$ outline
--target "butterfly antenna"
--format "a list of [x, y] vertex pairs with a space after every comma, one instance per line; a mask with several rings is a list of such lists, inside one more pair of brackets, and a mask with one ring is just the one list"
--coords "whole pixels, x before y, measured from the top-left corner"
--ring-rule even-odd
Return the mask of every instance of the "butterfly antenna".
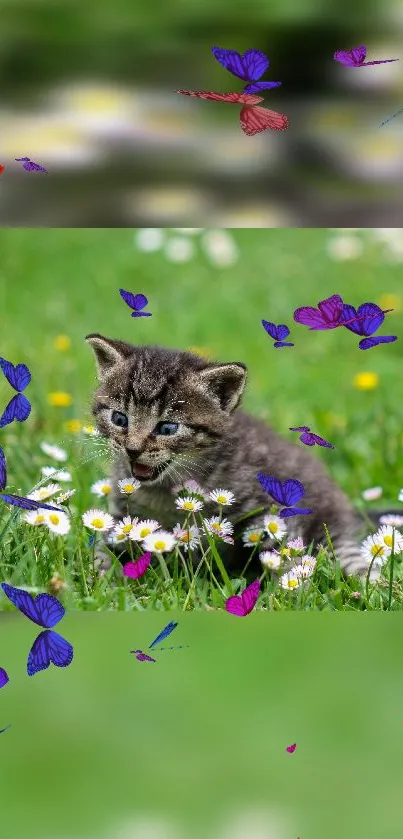
[[397, 115], [403, 111], [403, 108], [396, 112], [384, 121], [381, 123], [380, 127], [381, 127], [390, 121]]
[[186, 648], [187, 648], [191, 645], [181, 645], [177, 646], [173, 646], [164, 648], [158, 648], [158, 651], [169, 650], [179, 649]]

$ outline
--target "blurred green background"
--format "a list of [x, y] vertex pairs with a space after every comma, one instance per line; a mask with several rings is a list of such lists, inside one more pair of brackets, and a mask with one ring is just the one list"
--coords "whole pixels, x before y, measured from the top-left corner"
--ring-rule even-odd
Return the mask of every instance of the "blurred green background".
[[[379, 333], [401, 335], [403, 326], [401, 272], [403, 230], [383, 231], [363, 230], [348, 232], [312, 229], [226, 231], [236, 249], [232, 264], [224, 267], [205, 245], [206, 230], [191, 235], [164, 229], [165, 245], [153, 253], [140, 248], [136, 230], [0, 230], [0, 305], [2, 324], [1, 354], [14, 362], [27, 362], [34, 377], [26, 393], [34, 406], [29, 420], [21, 426], [15, 423], [2, 429], [1, 442], [6, 452], [9, 445], [9, 483], [26, 491], [39, 480], [39, 465], [45, 461], [38, 444], [42, 441], [61, 443], [75, 438], [68, 421], [91, 422], [90, 406], [96, 382], [93, 354], [83, 339], [91, 331], [140, 344], [155, 343], [180, 349], [198, 347], [220, 361], [243, 361], [250, 369], [243, 408], [267, 420], [289, 440], [297, 440], [287, 427], [306, 424], [335, 443], [334, 451], [313, 449], [313, 455], [323, 459], [331, 472], [356, 503], [365, 488], [379, 484], [384, 487], [384, 504], [396, 506], [397, 493], [403, 485], [403, 409], [399, 391], [402, 372], [402, 340], [364, 352], [358, 349], [358, 338], [345, 329], [314, 333], [292, 321], [295, 307], [314, 304], [335, 292], [354, 305], [373, 300], [396, 310], [388, 315]], [[118, 293], [119, 287], [146, 294], [153, 317], [133, 319]], [[295, 348], [276, 350], [261, 324], [261, 318], [289, 325]], [[75, 479], [82, 487], [104, 476], [105, 464], [98, 458], [96, 477], [87, 464], [75, 465]], [[65, 391], [73, 403], [68, 408], [49, 405], [50, 393]], [[358, 388], [355, 376], [367, 372], [372, 373], [373, 389]], [[173, 242], [178, 252], [186, 246], [194, 251], [184, 262], [172, 261]], [[71, 340], [71, 347], [62, 353], [54, 344], [60, 334]], [[3, 377], [0, 383], [1, 405], [10, 399], [10, 388]]]
[[[6, 168], [1, 180], [0, 223], [4, 225], [101, 227], [202, 223], [207, 217], [217, 226], [275, 227], [355, 224], [399, 225], [403, 216], [402, 181], [402, 116], [380, 129], [381, 122], [403, 105], [402, 33], [403, 17], [401, 0], [319, 0], [251, 1], [247, 7], [239, 1], [154, 0], [150, 5], [121, 0], [112, 5], [70, 0], [22, 0], [18, 3], [1, 0], [2, 23], [0, 39], [0, 74], [2, 93], [0, 112], [0, 161]], [[246, 137], [239, 128], [239, 107], [199, 101], [174, 94], [175, 89], [241, 91], [243, 84], [223, 69], [210, 54], [212, 45], [243, 51], [259, 47], [271, 58], [267, 79], [282, 81], [282, 88], [266, 93], [267, 106], [290, 116], [290, 130]], [[397, 58], [395, 63], [357, 69], [339, 66], [331, 58], [336, 49], [348, 49], [365, 42], [371, 60]], [[13, 159], [28, 155], [49, 169], [49, 175], [27, 172]]]
[[[398, 616], [371, 617], [322, 615], [250, 615], [244, 622], [226, 614], [180, 615], [176, 643], [189, 643], [191, 648], [156, 654], [156, 666], [136, 661], [128, 651], [138, 645], [144, 649], [166, 623], [162, 614], [89, 615], [69, 613], [58, 630], [76, 647], [73, 663], [65, 670], [54, 668], [30, 678], [26, 674], [26, 659], [37, 629], [22, 616], [1, 616], [1, 665], [9, 671], [10, 682], [0, 693], [1, 727], [11, 724], [11, 728], [0, 736], [0, 796], [2, 835], [23, 839], [185, 839], [190, 836], [200, 839], [339, 839], [342, 833], [352, 839], [401, 839], [401, 816], [398, 804], [401, 791], [402, 677], [400, 668], [401, 622]], [[293, 755], [285, 751], [291, 743], [297, 744]]]

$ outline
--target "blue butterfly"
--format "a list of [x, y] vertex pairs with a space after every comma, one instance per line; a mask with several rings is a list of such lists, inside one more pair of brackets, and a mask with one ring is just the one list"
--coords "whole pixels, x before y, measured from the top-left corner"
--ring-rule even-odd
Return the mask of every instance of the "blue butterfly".
[[47, 669], [51, 663], [59, 667], [67, 667], [72, 661], [74, 652], [72, 645], [56, 632], [49, 630], [61, 620], [65, 613], [65, 609], [56, 598], [48, 594], [38, 594], [35, 598], [27, 591], [2, 583], [1, 586], [9, 599], [25, 616], [38, 625], [47, 628], [37, 636], [28, 655], [27, 668], [28, 675], [33, 675], [41, 670]]
[[263, 326], [266, 331], [275, 342], [273, 346], [276, 348], [286, 347], [295, 345], [293, 343], [285, 342], [284, 339], [288, 337], [290, 333], [290, 329], [284, 324], [277, 325], [272, 322], [269, 322], [264, 319], [261, 321]]
[[[44, 502], [14, 495], [0, 492], [0, 498], [7, 503], [28, 510], [35, 510], [41, 508], [62, 512], [64, 511], [58, 507], [44, 503]], [[5, 454], [1, 446], [0, 447], [0, 489], [4, 489], [7, 483], [7, 470]]]
[[274, 477], [268, 476], [263, 473], [258, 473], [257, 478], [263, 489], [279, 504], [289, 509], [282, 510], [279, 515], [281, 519], [301, 514], [310, 514], [313, 510], [306, 508], [295, 508], [292, 506], [301, 499], [305, 492], [302, 483], [294, 479], [290, 479], [282, 482]]
[[9, 681], [9, 677], [5, 669], [4, 668], [0, 668], [0, 688], [3, 688]]
[[[157, 644], [173, 632], [173, 630], [177, 627], [178, 623], [171, 621], [166, 626], [159, 634], [150, 645], [149, 648], [151, 649]], [[155, 662], [155, 659], [149, 656], [138, 649], [139, 650], [131, 650], [130, 653], [135, 653], [137, 660], [142, 661], [150, 661]], [[175, 649], [175, 647], [170, 647], [166, 648], [160, 648], [161, 650], [168, 649]], [[182, 648], [182, 645], [176, 648]]]
[[15, 419], [20, 422], [26, 421], [31, 411], [31, 405], [22, 392], [29, 384], [31, 380], [31, 374], [28, 368], [25, 364], [20, 364], [14, 365], [0, 356], [0, 366], [6, 378], [9, 383], [17, 393], [10, 401], [6, 407], [0, 419], [0, 428], [8, 424], [12, 423]]
[[148, 303], [148, 299], [142, 294], [138, 294], [134, 295], [130, 292], [126, 291], [123, 289], [119, 289], [119, 293], [126, 304], [133, 310], [131, 314], [132, 317], [149, 316], [153, 313], [148, 313], [141, 311]]

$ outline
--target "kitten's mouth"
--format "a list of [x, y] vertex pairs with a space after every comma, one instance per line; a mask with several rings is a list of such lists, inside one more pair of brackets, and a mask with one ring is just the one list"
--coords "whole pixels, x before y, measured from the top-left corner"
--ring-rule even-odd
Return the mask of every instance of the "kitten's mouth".
[[160, 477], [164, 471], [168, 463], [162, 464], [154, 468], [148, 465], [143, 464], [138, 462], [131, 463], [132, 476], [142, 482], [154, 481], [155, 479]]

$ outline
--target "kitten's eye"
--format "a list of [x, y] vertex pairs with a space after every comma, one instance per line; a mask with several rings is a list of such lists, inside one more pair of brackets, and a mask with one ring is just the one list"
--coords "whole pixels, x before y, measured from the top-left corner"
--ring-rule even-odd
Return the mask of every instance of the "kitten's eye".
[[117, 411], [113, 411], [112, 414], [111, 419], [113, 423], [117, 426], [122, 428], [126, 428], [128, 425], [128, 417], [124, 413]]
[[155, 433], [164, 436], [169, 436], [174, 434], [177, 432], [179, 425], [178, 423], [166, 422], [162, 422], [158, 423], [155, 429]]

